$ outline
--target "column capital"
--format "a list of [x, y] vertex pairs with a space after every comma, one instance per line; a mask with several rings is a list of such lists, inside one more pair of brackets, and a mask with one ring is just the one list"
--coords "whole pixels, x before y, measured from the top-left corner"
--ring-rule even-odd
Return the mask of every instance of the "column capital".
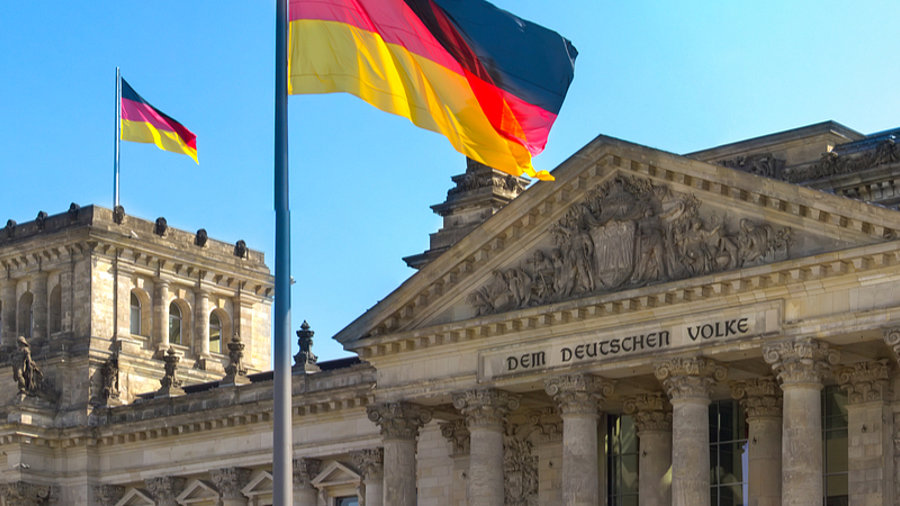
[[321, 470], [321, 461], [317, 459], [307, 458], [298, 458], [293, 460], [293, 469], [292, 473], [293, 479], [293, 483], [295, 487], [303, 487], [310, 486], [312, 480], [318, 475]]
[[676, 357], [655, 363], [655, 376], [663, 385], [671, 401], [698, 398], [708, 400], [710, 389], [715, 382], [724, 380], [727, 375], [727, 369], [714, 361], [703, 357]]
[[384, 403], [367, 407], [367, 414], [369, 419], [380, 427], [383, 438], [400, 439], [415, 439], [420, 428], [430, 421], [432, 417], [431, 411], [419, 405], [401, 401]]
[[248, 483], [252, 470], [238, 467], [223, 468], [210, 470], [210, 476], [211, 480], [221, 495], [223, 499], [237, 499], [243, 497], [241, 490]]
[[157, 477], [144, 480], [148, 490], [156, 501], [158, 505], [176, 505], [176, 498], [178, 494], [184, 487], [185, 479], [171, 476], [166, 476], [162, 477]]
[[502, 426], [506, 416], [519, 407], [519, 399], [505, 391], [493, 389], [477, 389], [454, 394], [453, 399], [453, 406], [466, 416], [467, 425], [470, 429], [474, 426], [482, 427], [491, 426]]
[[365, 450], [351, 451], [350, 456], [351, 460], [364, 478], [368, 478], [382, 475], [384, 458], [383, 448], [370, 448]]
[[668, 432], [672, 430], [672, 407], [662, 392], [646, 394], [640, 394], [624, 399], [624, 413], [633, 416], [639, 437], [641, 433], [652, 432]]
[[448, 422], [444, 422], [439, 424], [442, 435], [451, 443], [452, 447], [451, 457], [466, 455], [470, 454], [470, 435], [465, 419], [458, 419]]
[[821, 387], [823, 379], [831, 372], [831, 366], [837, 363], [840, 354], [835, 350], [830, 349], [826, 343], [810, 338], [800, 338], [765, 344], [763, 348], [763, 357], [766, 362], [771, 365], [780, 383], [784, 386], [809, 384]]
[[93, 486], [94, 498], [98, 502], [100, 506], [113, 506], [123, 497], [126, 489], [122, 486], [106, 484], [101, 484]]
[[562, 415], [577, 414], [598, 416], [598, 403], [603, 401], [607, 397], [611, 395], [613, 390], [613, 383], [600, 377], [587, 374], [568, 374], [545, 379], [545, 392], [552, 397], [557, 404]]
[[782, 391], [773, 375], [752, 379], [732, 382], [730, 386], [732, 398], [740, 401], [745, 410], [748, 419], [767, 417], [782, 417]]
[[58, 491], [56, 486], [32, 483], [20, 480], [13, 482], [0, 484], [0, 498], [4, 499], [4, 504], [53, 504], [57, 502], [58, 498]]
[[885, 400], [888, 383], [889, 360], [885, 359], [881, 360], [855, 363], [849, 366], [840, 368], [835, 372], [836, 378], [841, 388], [847, 391], [849, 404], [854, 404]]
[[900, 362], [900, 327], [895, 327], [893, 328], [885, 329], [883, 333], [883, 339], [886, 344], [892, 349], [899, 364]]

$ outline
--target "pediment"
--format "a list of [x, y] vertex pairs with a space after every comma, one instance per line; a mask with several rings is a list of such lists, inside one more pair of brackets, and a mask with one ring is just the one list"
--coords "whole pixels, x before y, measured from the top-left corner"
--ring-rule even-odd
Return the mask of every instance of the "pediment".
[[176, 501], [180, 504], [184, 505], [191, 504], [210, 503], [214, 504], [219, 498], [219, 494], [211, 483], [199, 479], [195, 479], [188, 483], [184, 490], [176, 497]]
[[135, 488], [131, 488], [126, 491], [124, 495], [114, 506], [153, 506], [155, 503], [148, 493]]
[[335, 337], [350, 348], [358, 340], [499, 314], [647, 287], [664, 287], [687, 279], [707, 277], [893, 240], [900, 229], [900, 213], [846, 198], [601, 136], [553, 171], [557, 182], [536, 184], [428, 265]]
[[346, 465], [336, 461], [333, 461], [326, 465], [318, 475], [311, 480], [311, 484], [318, 489], [349, 484], [358, 484], [360, 481], [360, 476]]
[[271, 495], [273, 491], [273, 477], [268, 471], [260, 470], [255, 473], [247, 484], [241, 490], [242, 494], [248, 497], [262, 496]]

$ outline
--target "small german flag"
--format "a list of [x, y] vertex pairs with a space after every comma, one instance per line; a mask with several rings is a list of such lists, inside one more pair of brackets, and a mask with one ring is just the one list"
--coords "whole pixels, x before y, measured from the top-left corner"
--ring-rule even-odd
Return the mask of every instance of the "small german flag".
[[152, 143], [164, 150], [188, 155], [198, 163], [196, 143], [196, 135], [175, 120], [151, 105], [139, 95], [132, 88], [125, 80], [121, 78], [121, 132], [120, 136], [122, 140], [145, 143]]
[[415, 125], [445, 135], [456, 150], [479, 162], [514, 175], [527, 174], [547, 181], [553, 178], [545, 171], [535, 172], [530, 158], [543, 150], [572, 78], [577, 52], [570, 42], [553, 31], [521, 19], [482, 0], [290, 0], [288, 94], [349, 92], [380, 109], [410, 119]]

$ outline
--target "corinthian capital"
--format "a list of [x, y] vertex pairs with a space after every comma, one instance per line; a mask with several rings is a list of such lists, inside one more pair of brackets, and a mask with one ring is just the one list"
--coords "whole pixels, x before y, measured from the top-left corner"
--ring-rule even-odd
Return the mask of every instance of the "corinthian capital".
[[432, 417], [431, 411], [421, 406], [405, 402], [391, 402], [367, 407], [368, 418], [380, 427], [382, 436], [389, 439], [415, 439], [420, 428], [430, 421]]
[[639, 437], [641, 433], [648, 432], [666, 432], [671, 431], [672, 417], [672, 409], [664, 394], [660, 393], [653, 393], [649, 394], [641, 394], [624, 399], [624, 410], [626, 414], [633, 416]]
[[883, 359], [875, 361], [854, 363], [850, 366], [841, 368], [836, 371], [836, 377], [839, 384], [848, 394], [848, 401], [852, 404], [884, 400], [888, 384], [889, 360]]
[[486, 426], [502, 426], [508, 413], [519, 407], [519, 400], [515, 397], [504, 391], [492, 389], [477, 389], [455, 394], [453, 400], [454, 407], [460, 411], [466, 418], [468, 428]]
[[221, 495], [223, 499], [237, 499], [243, 497], [241, 490], [248, 483], [252, 470], [244, 468], [231, 467], [210, 470], [210, 476], [211, 480]]
[[731, 394], [733, 398], [740, 401], [745, 410], [748, 419], [760, 417], [782, 417], [782, 392], [774, 377], [769, 376], [754, 379], [732, 382], [731, 387]]
[[831, 366], [837, 363], [839, 356], [838, 352], [830, 349], [826, 343], [809, 338], [789, 340], [767, 344], [763, 348], [763, 357], [766, 362], [771, 365], [782, 387], [786, 386], [808, 384], [821, 386], [823, 380], [831, 371]]
[[883, 334], [883, 338], [886, 344], [893, 350], [896, 359], [900, 362], [900, 327], [896, 327], [894, 328], [886, 329]]
[[441, 434], [452, 444], [452, 451], [451, 456], [469, 455], [470, 449], [470, 434], [464, 419], [458, 419], [447, 422], [440, 423]]
[[351, 459], [364, 478], [369, 478], [381, 476], [383, 472], [383, 448], [372, 448], [350, 452]]
[[613, 393], [613, 384], [605, 379], [596, 376], [583, 374], [574, 374], [572, 375], [565, 375], [549, 378], [545, 382], [545, 391], [554, 399], [563, 415], [573, 414], [598, 415], [598, 403]]
[[673, 401], [694, 398], [708, 399], [710, 389], [715, 382], [724, 380], [727, 374], [727, 370], [715, 361], [702, 357], [678, 357], [664, 360], [655, 364], [655, 376], [661, 382], [669, 397]]

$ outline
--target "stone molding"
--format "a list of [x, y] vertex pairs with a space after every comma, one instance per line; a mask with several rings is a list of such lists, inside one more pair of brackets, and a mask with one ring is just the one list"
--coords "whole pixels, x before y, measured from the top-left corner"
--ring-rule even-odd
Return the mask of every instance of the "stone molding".
[[747, 419], [782, 417], [782, 401], [783, 393], [774, 376], [768, 376], [753, 379], [731, 382], [731, 396], [740, 402], [746, 413]]
[[624, 412], [634, 418], [639, 438], [642, 433], [653, 432], [672, 432], [672, 408], [664, 393], [659, 392], [647, 394], [640, 394], [624, 399]]
[[599, 415], [599, 404], [613, 393], [613, 383], [601, 377], [585, 374], [568, 374], [545, 379], [545, 392], [551, 396], [556, 403], [562, 415]]
[[147, 489], [160, 506], [176, 506], [176, 498], [185, 485], [185, 479], [171, 476], [166, 476], [147, 479], [145, 481]]
[[0, 483], [0, 496], [3, 500], [3, 504], [12, 505], [45, 505], [58, 503], [58, 491], [55, 485], [38, 484], [20, 480], [15, 482], [5, 483]]
[[839, 368], [835, 373], [836, 378], [841, 388], [848, 392], [848, 404], [856, 404], [868, 402], [884, 401], [888, 399], [889, 362], [886, 358], [876, 361], [858, 362], [846, 367]]
[[350, 457], [354, 465], [357, 469], [362, 477], [366, 479], [374, 477], [378, 477], [383, 475], [384, 452], [382, 448], [370, 448], [351, 452]]
[[430, 410], [418, 405], [402, 401], [385, 403], [367, 407], [368, 418], [379, 426], [384, 439], [416, 439], [419, 429], [432, 420], [432, 414]]
[[827, 343], [810, 338], [799, 338], [766, 344], [763, 348], [763, 358], [772, 368], [782, 387], [794, 385], [817, 385], [821, 387], [823, 381], [831, 372], [831, 368], [839, 360], [839, 353], [835, 350], [831, 350]]
[[466, 420], [462, 418], [447, 422], [443, 422], [439, 424], [442, 435], [446, 439], [451, 443], [451, 456], [455, 457], [468, 455], [470, 451], [470, 434], [466, 424]]
[[249, 481], [253, 470], [237, 467], [223, 468], [210, 470], [210, 479], [223, 499], [236, 499], [243, 498], [241, 490]]
[[900, 364], [900, 327], [895, 327], [888, 329], [884, 330], [883, 335], [883, 339], [886, 344], [893, 350], [895, 358], [897, 359], [898, 364]]
[[322, 464], [321, 460], [309, 458], [298, 458], [293, 460], [293, 467], [292, 474], [294, 487], [303, 488], [310, 487], [312, 481], [321, 471]]
[[114, 506], [124, 495], [126, 490], [124, 486], [104, 484], [93, 486], [94, 499], [99, 502], [99, 506]]
[[662, 384], [670, 400], [674, 401], [692, 399], [709, 399], [710, 389], [715, 382], [724, 381], [727, 375], [727, 369], [714, 361], [703, 357], [677, 357], [656, 362], [654, 369], [655, 376]]
[[470, 430], [475, 427], [502, 427], [508, 414], [518, 408], [520, 404], [519, 399], [505, 391], [494, 389], [477, 389], [454, 394], [453, 399], [453, 406], [466, 417], [467, 426]]

